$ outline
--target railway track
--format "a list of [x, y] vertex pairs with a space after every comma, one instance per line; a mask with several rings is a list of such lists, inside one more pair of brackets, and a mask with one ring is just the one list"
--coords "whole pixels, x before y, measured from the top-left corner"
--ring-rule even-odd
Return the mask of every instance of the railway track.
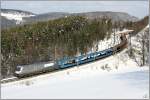
[[32, 78], [35, 77], [42, 75], [44, 75], [54, 73], [62, 70], [56, 70], [52, 72], [43, 73], [35, 75], [28, 77], [20, 78], [13, 76], [9, 78], [6, 78], [1, 80], [1, 84], [9, 83], [10, 82], [19, 81]]
[[[48, 72], [35, 75], [29, 77], [19, 78], [14, 76], [7, 78], [1, 80], [1, 84], [9, 83], [12, 82], [19, 81], [27, 79], [30, 79], [38, 76], [50, 74], [55, 73], [61, 71], [63, 71], [67, 69], [71, 69], [72, 67], [70, 67], [68, 68], [56, 70], [52, 72]], [[102, 60], [106, 58], [111, 57], [109, 56], [98, 60], [92, 61], [94, 62], [89, 62], [82, 65], [74, 66], [74, 67], [78, 67], [88, 64], [93, 63], [97, 61]], [[119, 53], [122, 51], [118, 52]], [[112, 56], [113, 56], [113, 55], [112, 54]]]
[[10, 82], [18, 80], [18, 78], [13, 76], [12, 77], [6, 78], [1, 80], [1, 84]]

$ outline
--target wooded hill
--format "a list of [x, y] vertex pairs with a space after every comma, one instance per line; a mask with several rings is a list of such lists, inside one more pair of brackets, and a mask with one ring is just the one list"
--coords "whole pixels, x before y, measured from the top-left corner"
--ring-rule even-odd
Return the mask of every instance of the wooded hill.
[[77, 53], [81, 53], [82, 54], [87, 52], [98, 40], [102, 40], [106, 37], [109, 37], [112, 32], [112, 24], [111, 19], [107, 18], [96, 19], [92, 20], [88, 20], [87, 18], [79, 16], [69, 16], [69, 17], [52, 20], [44, 22], [38, 22], [34, 24], [29, 24], [8, 29], [2, 30], [1, 34], [2, 60], [2, 73], [3, 77], [9, 75], [13, 74], [14, 70], [17, 65], [34, 63], [36, 62], [52, 60], [59, 59], [65, 56], [73, 56], [77, 54]]
[[129, 21], [124, 24], [127, 29], [131, 29], [135, 31], [133, 32], [136, 33], [132, 35], [135, 35], [136, 34], [144, 28], [145, 28], [145, 25], [146, 27], [149, 23], [149, 16], [145, 16], [145, 17], [138, 21], [134, 22]]

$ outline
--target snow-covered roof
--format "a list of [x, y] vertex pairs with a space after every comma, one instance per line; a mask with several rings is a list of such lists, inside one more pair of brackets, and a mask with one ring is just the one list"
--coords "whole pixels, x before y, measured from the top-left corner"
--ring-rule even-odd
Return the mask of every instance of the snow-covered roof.
[[115, 34], [119, 34], [126, 33], [127, 34], [134, 31], [135, 30], [129, 30], [125, 29], [127, 30], [119, 31]]

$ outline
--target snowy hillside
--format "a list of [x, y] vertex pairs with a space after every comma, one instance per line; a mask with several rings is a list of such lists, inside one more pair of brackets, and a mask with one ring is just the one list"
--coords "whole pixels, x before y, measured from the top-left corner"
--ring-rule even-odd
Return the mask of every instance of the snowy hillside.
[[28, 17], [33, 16], [35, 15], [27, 15], [23, 13], [24, 14], [20, 13], [1, 13], [1, 16], [3, 16], [10, 20], [16, 20], [21, 21], [23, 17]]
[[2, 16], [9, 20], [15, 20], [16, 22], [16, 24], [21, 24], [19, 23], [23, 22], [23, 18], [28, 17], [35, 16], [35, 14], [28, 12], [16, 10], [6, 9], [2, 9], [1, 12], [1, 16]]
[[[97, 45], [95, 42], [95, 46], [91, 49], [92, 50], [88, 52], [90, 53], [91, 52], [95, 52], [97, 48], [97, 51], [101, 51], [107, 49], [111, 47], [113, 47], [121, 42], [120, 39], [120, 35], [121, 37], [120, 33], [123, 32], [129, 32], [134, 30], [129, 30], [125, 29], [121, 31], [117, 31], [111, 34], [109, 38], [105, 37], [107, 38], [104, 38], [104, 40], [100, 40]], [[130, 35], [127, 35], [127, 39], [129, 36]]]
[[140, 65], [144, 64], [143, 63], [143, 55], [144, 53], [145, 64], [148, 64], [148, 53], [149, 55], [148, 51], [149, 45], [149, 40], [148, 42], [149, 38], [149, 26], [148, 24], [145, 28], [138, 33], [137, 32], [136, 36], [131, 37], [131, 45], [133, 53], [134, 58], [136, 62]]

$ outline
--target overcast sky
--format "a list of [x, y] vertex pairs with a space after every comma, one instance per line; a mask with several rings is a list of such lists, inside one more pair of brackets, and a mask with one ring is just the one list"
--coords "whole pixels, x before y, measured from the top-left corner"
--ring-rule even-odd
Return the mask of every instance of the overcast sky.
[[16, 9], [28, 11], [38, 14], [42, 13], [53, 12], [68, 12], [73, 13], [84, 12], [101, 11], [110, 11], [121, 12], [125, 12], [129, 13], [129, 14], [137, 17], [142, 18], [147, 15], [149, 14], [149, 4], [148, 0], [146, 1], [1, 1], [1, 8], [12, 9]]

